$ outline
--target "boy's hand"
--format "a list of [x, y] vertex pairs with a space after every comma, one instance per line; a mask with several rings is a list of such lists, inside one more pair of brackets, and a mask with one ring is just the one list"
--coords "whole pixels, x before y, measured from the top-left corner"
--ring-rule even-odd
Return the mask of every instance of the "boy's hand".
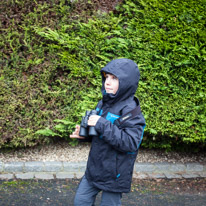
[[96, 115], [92, 115], [89, 117], [88, 124], [90, 126], [95, 126], [97, 122], [101, 116]]
[[72, 134], [71, 136], [70, 134], [70, 138], [76, 138], [81, 139], [85, 139], [85, 137], [79, 136], [80, 128], [80, 126], [78, 125], [76, 125], [76, 129], [75, 130]]

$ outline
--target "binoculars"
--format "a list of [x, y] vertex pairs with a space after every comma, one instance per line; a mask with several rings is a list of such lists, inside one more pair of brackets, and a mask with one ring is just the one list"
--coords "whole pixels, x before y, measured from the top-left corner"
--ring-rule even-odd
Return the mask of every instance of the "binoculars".
[[86, 111], [86, 113], [84, 117], [82, 117], [82, 120], [80, 126], [80, 130], [79, 135], [83, 137], [94, 136], [98, 136], [98, 135], [97, 131], [96, 131], [94, 126], [88, 126], [88, 120], [91, 115], [97, 115], [97, 111], [96, 110], [92, 110], [90, 111]]

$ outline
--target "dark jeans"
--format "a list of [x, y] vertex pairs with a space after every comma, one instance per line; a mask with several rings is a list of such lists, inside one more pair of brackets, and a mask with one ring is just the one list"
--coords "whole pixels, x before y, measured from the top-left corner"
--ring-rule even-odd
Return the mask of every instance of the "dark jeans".
[[[94, 206], [94, 204], [96, 196], [101, 190], [91, 185], [87, 180], [85, 176], [84, 176], [81, 181], [77, 190], [74, 201], [74, 205], [77, 206]], [[118, 193], [102, 191], [101, 203], [100, 206], [121, 206], [121, 201], [122, 193]]]

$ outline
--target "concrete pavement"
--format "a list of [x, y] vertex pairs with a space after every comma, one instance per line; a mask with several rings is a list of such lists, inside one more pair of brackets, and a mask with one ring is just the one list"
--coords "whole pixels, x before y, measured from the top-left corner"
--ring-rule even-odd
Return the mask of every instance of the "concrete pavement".
[[[10, 162], [6, 163], [0, 162], [0, 179], [62, 179], [81, 178], [84, 174], [86, 167], [86, 162], [57, 162], [59, 161], [53, 162], [40, 162], [42, 161], [37, 162]], [[133, 178], [138, 179], [153, 179], [164, 178], [168, 179], [179, 178], [187, 178], [185, 179], [201, 177], [206, 178], [206, 165], [198, 163], [167, 163], [169, 162], [160, 163], [156, 163], [135, 163], [133, 175]]]

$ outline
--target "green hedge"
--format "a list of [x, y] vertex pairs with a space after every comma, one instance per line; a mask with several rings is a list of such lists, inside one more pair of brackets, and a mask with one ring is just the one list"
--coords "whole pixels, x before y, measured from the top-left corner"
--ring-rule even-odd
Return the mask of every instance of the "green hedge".
[[[0, 37], [3, 42], [1, 46], [3, 70], [0, 71], [0, 86], [1, 132], [0, 147], [12, 147], [31, 146], [49, 141], [54, 137], [61, 137], [67, 139], [72, 144], [76, 144], [76, 141], [71, 141], [68, 136], [84, 114], [85, 110], [93, 108], [101, 96], [100, 92], [101, 82], [99, 73], [100, 69], [113, 59], [123, 57], [132, 59], [138, 64], [141, 71], [141, 79], [137, 94], [141, 102], [142, 110], [145, 116], [147, 125], [143, 143], [143, 147], [172, 149], [187, 144], [191, 145], [197, 150], [205, 145], [205, 135], [206, 131], [205, 118], [206, 109], [205, 76], [205, 62], [206, 58], [205, 45], [206, 34], [205, 27], [206, 5], [204, 0], [172, 1], [140, 0], [136, 1], [128, 0], [121, 3], [112, 11], [108, 13], [101, 12], [93, 1], [76, 1], [72, 3], [67, 1], [59, 0], [30, 3], [32, 1], [10, 1], [11, 6], [4, 4], [6, 12], [10, 14], [10, 21], [4, 20], [2, 24], [4, 30]], [[18, 19], [12, 19], [12, 15], [17, 13]]]

